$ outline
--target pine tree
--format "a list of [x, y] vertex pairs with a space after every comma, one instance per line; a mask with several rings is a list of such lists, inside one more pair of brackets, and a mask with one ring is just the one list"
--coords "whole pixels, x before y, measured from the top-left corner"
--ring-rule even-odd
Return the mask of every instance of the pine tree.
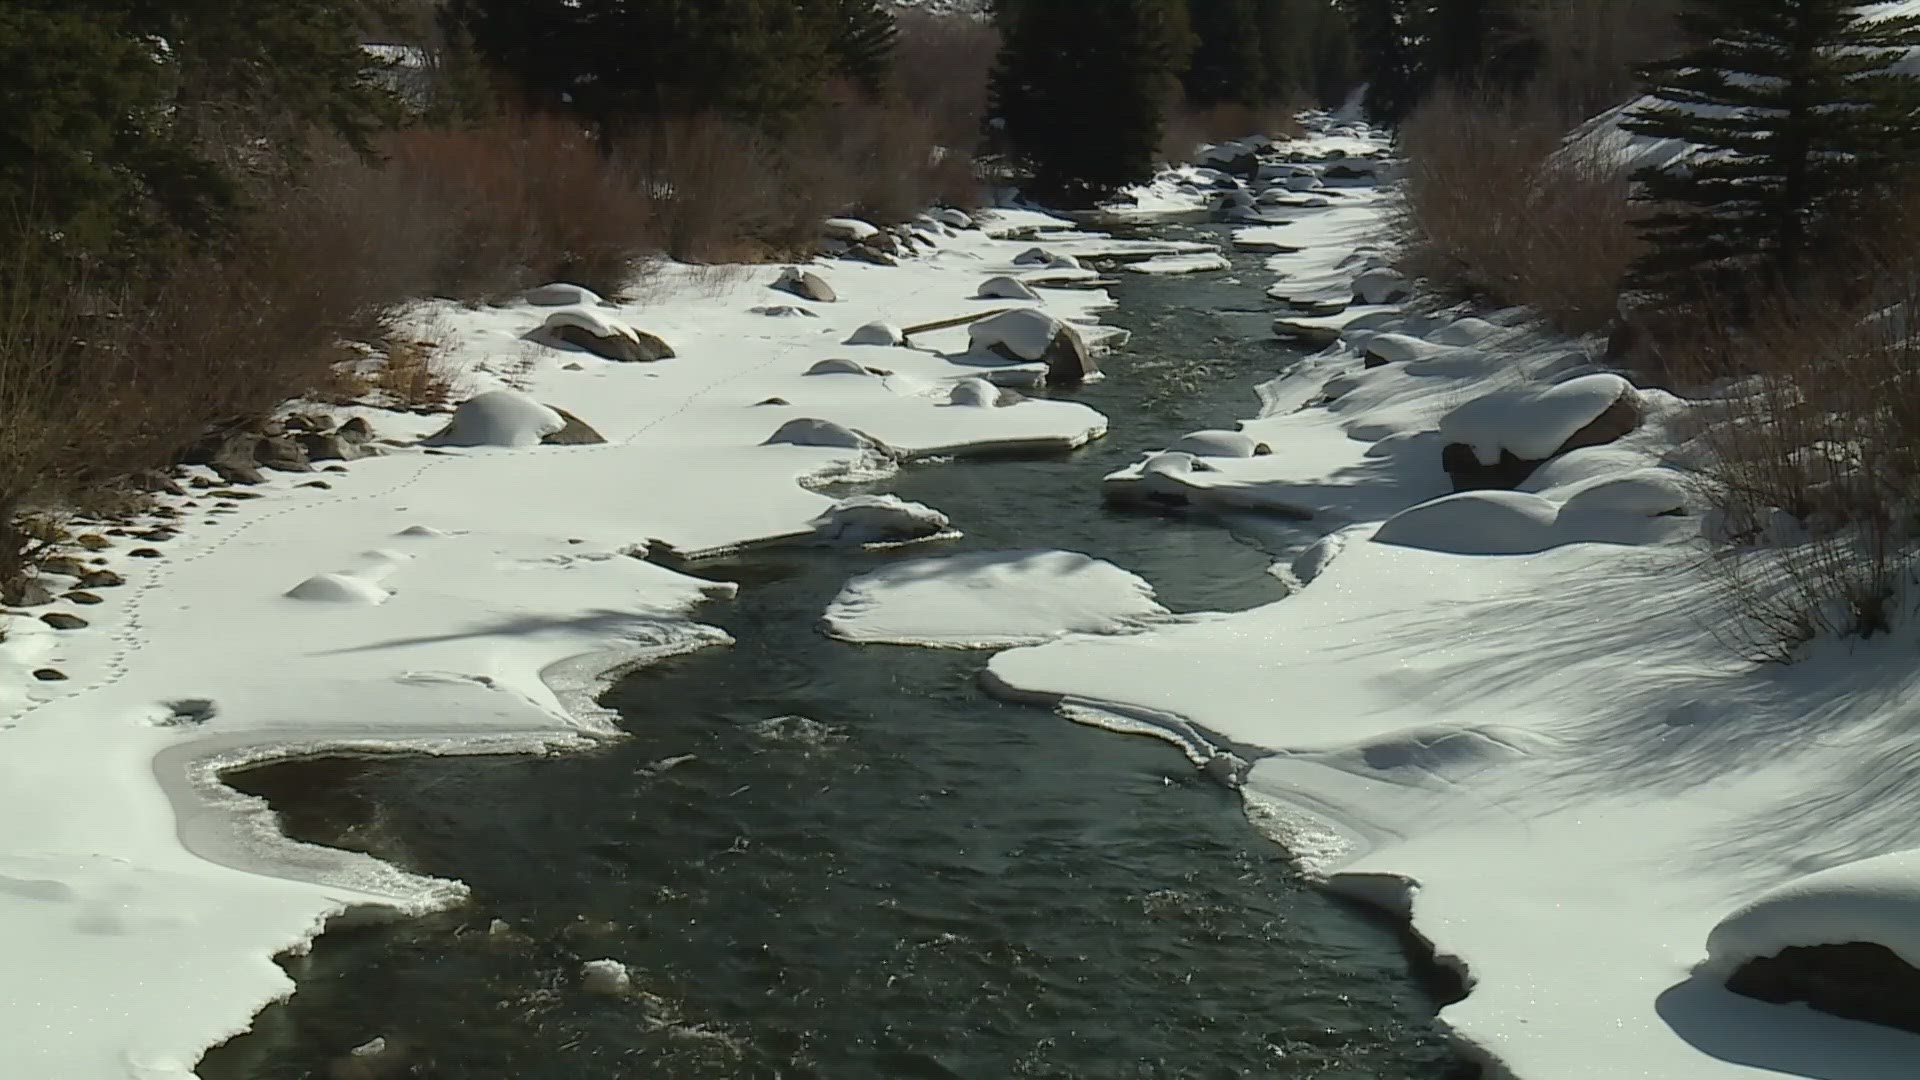
[[1349, 13], [1357, 56], [1368, 87], [1364, 105], [1368, 114], [1381, 121], [1396, 122], [1410, 113], [1428, 85], [1430, 74], [1425, 68], [1416, 35], [1417, 19], [1409, 0], [1350, 0]]
[[1419, 34], [1424, 40], [1424, 65], [1434, 83], [1465, 87], [1517, 88], [1530, 78], [1539, 60], [1541, 46], [1528, 32], [1520, 0], [1434, 0], [1418, 19]]
[[830, 0], [832, 19], [830, 53], [839, 73], [870, 94], [878, 94], [889, 81], [894, 46], [898, 37], [898, 29], [894, 16], [881, 0]]
[[1701, 150], [1677, 165], [1641, 170], [1639, 200], [1661, 207], [1642, 226], [1651, 250], [1633, 269], [1631, 284], [1672, 296], [1735, 278], [1740, 284], [1799, 289], [1812, 255], [1850, 216], [1920, 163], [1920, 78], [1893, 73], [1891, 63], [1920, 44], [1920, 16], [1871, 19], [1854, 0], [1699, 0], [1681, 24], [1698, 46], [1642, 73], [1657, 104], [1640, 109], [1624, 126], [1636, 134], [1696, 144]]
[[1194, 39], [1193, 53], [1181, 80], [1189, 106], [1204, 109], [1228, 103], [1257, 108], [1265, 96], [1260, 27], [1254, 0], [1188, 0], [1189, 19]]
[[990, 126], [1015, 162], [1030, 171], [1029, 196], [1065, 207], [1090, 207], [1125, 186], [1151, 177], [1164, 122], [1164, 107], [1188, 48], [1181, 5], [1167, 0], [1091, 0], [1083, 4], [1059, 0], [1021, 0], [998, 9], [1005, 38], [991, 80]]

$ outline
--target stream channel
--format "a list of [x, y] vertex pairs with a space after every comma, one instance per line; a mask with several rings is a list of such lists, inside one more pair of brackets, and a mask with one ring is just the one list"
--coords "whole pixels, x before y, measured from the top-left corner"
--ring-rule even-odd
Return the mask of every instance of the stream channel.
[[[845, 580], [887, 562], [955, 551], [1042, 547], [1083, 551], [1144, 576], [1173, 611], [1245, 609], [1285, 595], [1267, 568], [1315, 539], [1290, 523], [1103, 508], [1098, 478], [1187, 432], [1253, 414], [1256, 387], [1299, 358], [1272, 336], [1260, 256], [1235, 253], [1233, 271], [1164, 279], [1122, 272], [1108, 321], [1132, 330], [1132, 344], [1102, 361], [1109, 377], [1070, 394], [1111, 417], [1110, 435], [1071, 455], [922, 464], [871, 487], [946, 511], [965, 539], [889, 551], [772, 548], [691, 572], [741, 583], [739, 596], [698, 612], [739, 640], [628, 675], [605, 696], [633, 737], [584, 754], [539, 758], [326, 758], [255, 767], [227, 780], [270, 801], [294, 838], [358, 850], [473, 887], [468, 906], [416, 920], [327, 932], [308, 955], [282, 958], [300, 989], [200, 1065], [203, 1080], [360, 1080], [340, 1055], [379, 1035], [406, 1076], [469, 1080], [912, 1078], [1165, 1078], [1312, 1077], [1334, 1080], [1456, 1080], [1470, 1075], [1432, 1020], [1448, 981], [1423, 968], [1394, 924], [1311, 886], [1246, 821], [1235, 793], [1202, 777], [1172, 745], [1076, 725], [1039, 708], [995, 701], [974, 684], [989, 653], [844, 644], [820, 635], [817, 621]], [[616, 999], [582, 992], [579, 965], [606, 956], [629, 964], [637, 992]], [[1160, 237], [1227, 241], [1227, 228], [1202, 225], [1158, 227]]]

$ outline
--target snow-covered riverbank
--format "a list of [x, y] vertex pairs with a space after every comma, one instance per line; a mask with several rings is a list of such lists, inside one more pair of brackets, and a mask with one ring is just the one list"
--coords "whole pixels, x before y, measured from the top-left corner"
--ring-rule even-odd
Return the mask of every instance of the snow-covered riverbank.
[[[1920, 893], [1908, 859], [1793, 882], [1812, 872], [1920, 845], [1920, 772], [1910, 751], [1911, 639], [1832, 645], [1794, 667], [1754, 667], [1716, 635], [1732, 617], [1697, 565], [1712, 522], [1685, 479], [1698, 407], [1601, 371], [1584, 349], [1528, 330], [1519, 310], [1482, 319], [1404, 314], [1388, 301], [1401, 291], [1389, 273], [1363, 279], [1382, 220], [1382, 193], [1360, 189], [1244, 235], [1276, 250], [1274, 296], [1296, 301], [1281, 331], [1334, 344], [1263, 390], [1260, 414], [1241, 423], [1246, 445], [1272, 451], [1165, 452], [1106, 479], [1109, 497], [1279, 511], [1319, 522], [1329, 537], [1281, 573], [1304, 588], [1287, 600], [1238, 614], [1198, 616], [1126, 636], [1078, 636], [994, 656], [986, 680], [1001, 692], [1057, 702], [1066, 716], [1127, 731], [1158, 730], [1200, 758], [1229, 749], [1253, 760], [1243, 786], [1250, 814], [1333, 886], [1399, 913], [1472, 988], [1441, 1020], [1494, 1077], [1692, 1080], [1786, 1074], [1850, 1080], [1908, 1077], [1920, 1066], [1920, 1037], [1733, 995], [1722, 982], [1739, 963], [1789, 947], [1876, 941], [1913, 964], [1911, 936], [1887, 928], [1920, 918]], [[1511, 489], [1452, 494], [1455, 480]], [[1551, 457], [1517, 484], [1501, 473]]]
[[[840, 298], [818, 303], [772, 288], [780, 268], [751, 268], [732, 278], [668, 267], [637, 303], [616, 307], [519, 304], [477, 311], [436, 304], [416, 313], [450, 338], [463, 396], [506, 388], [579, 417], [605, 437], [604, 445], [418, 446], [449, 418], [361, 409], [390, 451], [331, 472], [273, 474], [258, 488], [198, 487], [161, 499], [161, 516], [120, 528], [80, 524], [107, 543], [81, 570], [113, 570], [127, 580], [76, 611], [89, 626], [56, 631], [32, 609], [13, 615], [0, 654], [0, 953], [7, 1075], [65, 1080], [186, 1078], [204, 1048], [246, 1028], [259, 1006], [294, 989], [272, 957], [307, 942], [335, 917], [391, 917], [459, 900], [458, 883], [421, 879], [362, 856], [282, 840], [263, 805], [220, 786], [216, 774], [236, 763], [343, 748], [465, 754], [588, 745], [613, 731], [591, 700], [608, 669], [726, 640], [693, 619], [695, 606], [732, 591], [628, 554], [699, 554], [782, 537], [851, 543], [903, 516], [869, 503], [820, 521], [835, 501], [805, 486], [808, 479], [886, 470], [894, 458], [1002, 447], [1071, 446], [1105, 433], [1107, 418], [1076, 403], [1003, 397], [980, 377], [1017, 384], [1041, 369], [971, 348], [966, 327], [916, 334], [913, 348], [842, 344], [871, 322], [908, 326], [1001, 308], [1040, 307], [1098, 343], [1114, 335], [1093, 325], [1109, 298], [1100, 289], [1042, 289], [1038, 301], [975, 298], [986, 278], [1032, 271], [1014, 262], [1033, 242], [931, 225], [938, 241], [896, 269], [838, 260], [813, 266]], [[629, 365], [525, 339], [559, 310], [629, 323], [670, 343], [676, 358]], [[533, 443], [555, 418], [527, 400], [508, 404], [477, 428], [482, 442]], [[993, 232], [1067, 227], [1040, 215], [1008, 211], [985, 221]], [[1081, 234], [1073, 250], [1098, 255], [1106, 242]], [[1114, 242], [1135, 254], [1170, 249]], [[50, 574], [55, 594], [74, 583]]]

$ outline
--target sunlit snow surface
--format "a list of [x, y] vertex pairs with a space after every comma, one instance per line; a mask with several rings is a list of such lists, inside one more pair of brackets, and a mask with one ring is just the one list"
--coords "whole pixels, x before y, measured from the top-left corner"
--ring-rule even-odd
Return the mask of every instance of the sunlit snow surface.
[[[1757, 667], [1735, 655], [1722, 634], [1734, 617], [1699, 571], [1703, 518], [1684, 469], [1695, 419], [1685, 401], [1641, 388], [1645, 422], [1625, 439], [1550, 461], [1516, 491], [1452, 495], [1440, 448], [1464, 440], [1481, 456], [1548, 452], [1622, 389], [1571, 342], [1526, 329], [1526, 312], [1428, 316], [1375, 307], [1291, 318], [1341, 332], [1343, 340], [1267, 386], [1242, 431], [1274, 451], [1255, 458], [1156, 453], [1105, 479], [1108, 497], [1282, 513], [1319, 523], [1331, 539], [1276, 572], [1303, 588], [1283, 601], [1236, 614], [1183, 620], [1123, 636], [1077, 636], [992, 657], [986, 683], [1025, 698], [1058, 700], [1065, 716], [1135, 730], [1156, 727], [1188, 749], [1197, 733], [1256, 755], [1247, 783], [1249, 814], [1334, 887], [1410, 916], [1414, 930], [1472, 985], [1441, 1021], [1494, 1075], [1536, 1080], [1711, 1080], [1789, 1075], [1835, 1080], [1890, 1080], [1920, 1075], [1920, 1037], [1737, 997], [1719, 984], [1729, 966], [1787, 945], [1862, 940], [1910, 950], [1920, 869], [1909, 856], [1848, 865], [1920, 845], [1920, 756], [1912, 752], [1913, 634], [1847, 647], [1829, 641], [1793, 667]], [[1300, 249], [1272, 255], [1273, 296], [1336, 305], [1350, 300], [1355, 251], [1381, 238], [1385, 194], [1360, 190], [1245, 239]]]
[[[666, 269], [632, 302], [591, 310], [671, 343], [675, 359], [628, 365], [526, 339], [561, 304], [595, 301], [568, 289], [535, 291], [543, 303], [471, 309], [445, 303], [424, 304], [409, 317], [424, 336], [447, 336], [462, 397], [498, 391], [432, 453], [412, 442], [446, 427], [449, 418], [359, 408], [380, 436], [404, 443], [337, 473], [276, 474], [238, 499], [217, 488], [161, 501], [182, 510], [175, 539], [116, 537], [99, 558], [128, 581], [80, 612], [90, 627], [56, 632], [29, 613], [9, 619], [0, 663], [0, 1075], [38, 1080], [180, 1080], [208, 1046], [246, 1028], [258, 1007], [293, 990], [273, 955], [301, 947], [335, 915], [417, 911], [459, 900], [461, 885], [409, 876], [368, 857], [284, 841], [263, 806], [216, 783], [219, 769], [264, 758], [342, 748], [467, 753], [579, 746], [614, 733], [591, 699], [608, 669], [726, 641], [690, 617], [700, 602], [722, 602], [732, 590], [633, 556], [687, 557], [789, 536], [811, 542], [834, 501], [809, 483], [889, 467], [895, 459], [996, 447], [1073, 447], [1106, 431], [1106, 418], [1080, 404], [1032, 399], [1001, 407], [953, 406], [953, 387], [986, 371], [962, 328], [916, 336], [913, 349], [841, 344], [869, 322], [909, 326], [979, 310], [974, 288], [1033, 244], [970, 230], [896, 269], [837, 261], [813, 266], [841, 296], [809, 318], [770, 319], [753, 308], [802, 302], [769, 288], [781, 268]], [[766, 443], [787, 421], [807, 416], [865, 434], [887, 452]], [[1102, 290], [1041, 290], [1035, 306], [1084, 326], [1110, 301]], [[536, 446], [557, 421], [553, 407], [575, 414], [607, 438], [605, 445]], [[982, 219], [990, 232], [1064, 222], [1012, 210]], [[860, 374], [807, 374], [823, 361], [858, 356]], [[1076, 251], [1097, 252], [1104, 240], [1076, 235]], [[37, 681], [37, 669], [58, 669], [66, 681]]]

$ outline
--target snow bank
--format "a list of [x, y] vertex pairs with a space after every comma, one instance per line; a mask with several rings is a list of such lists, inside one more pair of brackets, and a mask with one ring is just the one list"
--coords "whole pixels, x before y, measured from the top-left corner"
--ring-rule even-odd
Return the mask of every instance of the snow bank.
[[1146, 581], [1107, 562], [1068, 551], [1036, 550], [974, 553], [897, 563], [851, 580], [829, 607], [822, 624], [829, 635], [849, 641], [956, 648], [998, 648], [1046, 641], [1070, 633], [1120, 633], [1167, 616]]

